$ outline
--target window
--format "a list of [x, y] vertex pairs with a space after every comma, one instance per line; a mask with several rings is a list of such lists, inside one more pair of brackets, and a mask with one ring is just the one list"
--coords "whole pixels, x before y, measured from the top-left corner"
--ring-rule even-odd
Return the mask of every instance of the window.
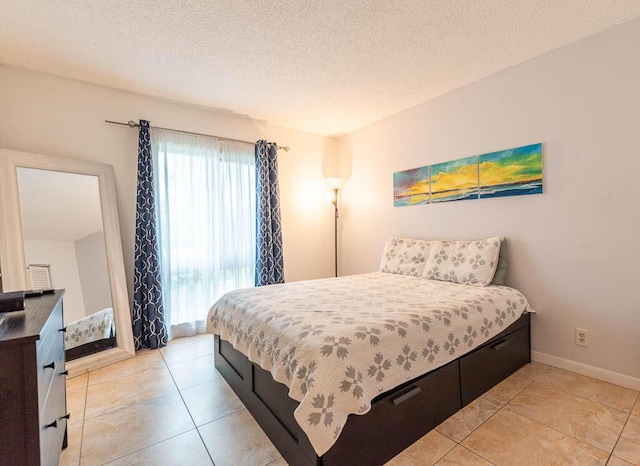
[[255, 237], [256, 211], [254, 147], [250, 145], [154, 129], [151, 136], [154, 168], [158, 224], [158, 238], [166, 322], [170, 338], [204, 332], [208, 309], [227, 291], [254, 286], [256, 241]]

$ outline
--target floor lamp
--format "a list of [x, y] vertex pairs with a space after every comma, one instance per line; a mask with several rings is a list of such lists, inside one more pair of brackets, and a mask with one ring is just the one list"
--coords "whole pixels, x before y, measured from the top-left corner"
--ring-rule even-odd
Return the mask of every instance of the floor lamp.
[[335, 276], [336, 278], [338, 275], [338, 220], [339, 216], [338, 201], [339, 192], [340, 188], [344, 185], [346, 181], [345, 179], [333, 177], [324, 179], [333, 191], [333, 196], [331, 201], [334, 206], [334, 254]]

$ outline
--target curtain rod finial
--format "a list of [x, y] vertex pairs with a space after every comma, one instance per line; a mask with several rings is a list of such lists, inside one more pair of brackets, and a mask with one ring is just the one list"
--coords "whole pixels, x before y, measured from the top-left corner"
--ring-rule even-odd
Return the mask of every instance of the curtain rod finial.
[[133, 128], [134, 127], [138, 127], [139, 125], [139, 124], [132, 120], [129, 120], [127, 124], [128, 126]]

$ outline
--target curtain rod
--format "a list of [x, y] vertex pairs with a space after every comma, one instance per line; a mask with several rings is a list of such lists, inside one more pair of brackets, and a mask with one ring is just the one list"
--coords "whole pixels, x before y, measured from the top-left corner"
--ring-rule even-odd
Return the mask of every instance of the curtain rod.
[[[248, 141], [218, 136], [202, 133], [193, 132], [160, 127], [154, 126], [150, 126], [150, 128], [174, 132], [178, 133], [194, 135], [208, 137], [216, 139], [236, 142], [246, 144], [255, 145], [255, 142]], [[126, 123], [119, 122], [107, 120], [105, 120], [105, 123], [113, 124], [118, 125], [127, 126], [131, 128], [136, 128], [140, 126], [139, 124], [132, 120]], [[287, 152], [290, 150], [290, 146], [277, 146], [278, 151], [281, 149]]]

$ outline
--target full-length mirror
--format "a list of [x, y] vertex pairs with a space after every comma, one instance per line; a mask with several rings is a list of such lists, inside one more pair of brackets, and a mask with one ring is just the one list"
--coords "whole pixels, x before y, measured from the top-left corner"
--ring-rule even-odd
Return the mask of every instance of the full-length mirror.
[[70, 374], [75, 374], [100, 367], [133, 355], [130, 314], [126, 290], [112, 167], [102, 164], [10, 151], [0, 150], [0, 204], [3, 218], [0, 262], [4, 290], [62, 288], [66, 290], [64, 301], [64, 318], [66, 327], [65, 350]]
[[96, 352], [115, 347], [115, 331], [102, 219], [102, 213], [97, 176], [18, 167], [17, 174], [28, 289], [65, 288], [64, 307], [66, 361], [70, 361]]

